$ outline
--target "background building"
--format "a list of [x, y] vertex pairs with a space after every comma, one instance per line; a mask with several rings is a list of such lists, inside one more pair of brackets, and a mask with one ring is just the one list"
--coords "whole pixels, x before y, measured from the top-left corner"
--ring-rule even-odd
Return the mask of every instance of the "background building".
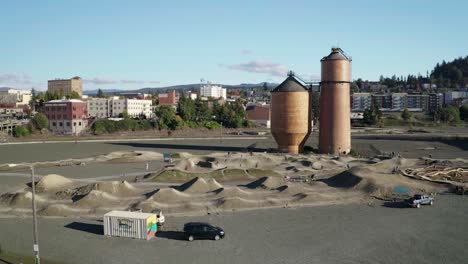
[[226, 90], [227, 89], [220, 87], [222, 86], [213, 85], [210, 83], [205, 83], [207, 84], [202, 84], [200, 88], [200, 96], [203, 97], [222, 98], [226, 100], [227, 99]]
[[78, 93], [81, 98], [82, 94], [82, 89], [83, 91], [82, 83], [82, 79], [77, 76], [70, 79], [61, 79], [49, 80], [48, 83], [48, 92], [51, 93], [56, 93], [60, 96], [67, 96], [71, 95], [72, 91], [74, 91]]
[[14, 105], [14, 107], [28, 106], [32, 96], [31, 91], [27, 90], [19, 90], [11, 88], [6, 87], [2, 87], [1, 89], [0, 87], [0, 104], [3, 103]]
[[44, 113], [49, 120], [49, 129], [55, 133], [60, 134], [78, 134], [86, 128], [87, 124], [87, 118], [86, 103], [80, 100], [74, 99], [68, 100], [53, 100], [45, 103], [44, 108]]
[[254, 123], [259, 126], [263, 126], [267, 128], [270, 128], [271, 116], [270, 105], [264, 104], [266, 105], [250, 105], [246, 107], [246, 115], [248, 120], [253, 122]]
[[161, 105], [177, 105], [179, 99], [174, 89], [171, 91], [166, 93], [162, 93], [158, 94], [158, 104]]
[[89, 117], [104, 118], [106, 118], [111, 117], [112, 101], [111, 99], [103, 98], [88, 98], [90, 99], [86, 100], [87, 106], [87, 113]]
[[366, 109], [370, 109], [372, 105], [372, 97], [371, 93], [355, 93], [352, 95], [352, 99], [351, 110], [356, 112], [357, 111], [363, 111]]

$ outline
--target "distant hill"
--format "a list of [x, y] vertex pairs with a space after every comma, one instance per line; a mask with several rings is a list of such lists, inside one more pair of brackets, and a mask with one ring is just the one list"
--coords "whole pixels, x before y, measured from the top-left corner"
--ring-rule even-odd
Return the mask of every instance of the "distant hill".
[[[187, 84], [170, 86], [162, 87], [148, 87], [132, 90], [110, 89], [101, 89], [104, 93], [108, 94], [128, 92], [152, 93], [159, 93], [168, 91], [172, 90], [181, 91], [198, 91], [200, 88], [200, 84], [198, 83], [196, 84]], [[262, 87], [264, 83], [251, 84], [247, 83], [235, 85], [230, 85], [218, 84], [225, 88], [230, 89], [248, 89], [258, 87]], [[93, 90], [87, 90], [83, 91], [83, 94], [90, 95], [94, 95], [98, 93], [98, 88]], [[267, 83], [267, 87], [271, 89], [277, 86], [277, 83]]]
[[440, 65], [438, 62], [431, 74], [431, 77], [436, 80], [436, 84], [446, 87], [453, 87], [451, 88], [460, 87], [464, 87], [468, 86], [468, 56], [463, 58], [461, 57], [450, 62], [443, 61]]
[[[119, 89], [101, 89], [104, 93], [109, 94], [123, 92], [123, 90]], [[88, 95], [93, 95], [97, 94], [98, 90], [99, 89], [95, 89], [93, 90], [85, 90], [84, 89], [83, 94]]]

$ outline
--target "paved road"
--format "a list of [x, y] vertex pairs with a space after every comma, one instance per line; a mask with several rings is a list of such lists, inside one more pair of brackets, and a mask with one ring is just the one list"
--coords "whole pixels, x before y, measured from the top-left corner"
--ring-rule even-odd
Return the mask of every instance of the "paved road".
[[[120, 238], [107, 238], [102, 235], [102, 223], [98, 221], [79, 219], [39, 219], [40, 246], [42, 257], [58, 260], [66, 260], [70, 263], [248, 263], [395, 263], [465, 263], [468, 258], [468, 229], [465, 224], [468, 217], [468, 196], [445, 195], [437, 197], [437, 204], [432, 207], [426, 206], [420, 209], [384, 207], [379, 201], [372, 206], [366, 205], [342, 205], [294, 209], [277, 209], [243, 212], [197, 217], [167, 217], [167, 227], [165, 232], [159, 232], [160, 237], [147, 241], [142, 241]], [[0, 218], [0, 243], [3, 249], [26, 254], [31, 252], [31, 219]], [[180, 240], [178, 231], [187, 221], [208, 221], [221, 226], [227, 231], [227, 237], [220, 241], [201, 241], [189, 242]]]

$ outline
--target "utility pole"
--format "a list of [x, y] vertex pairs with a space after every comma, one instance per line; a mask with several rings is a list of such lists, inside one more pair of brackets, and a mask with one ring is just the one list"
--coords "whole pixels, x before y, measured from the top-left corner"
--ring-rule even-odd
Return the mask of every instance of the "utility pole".
[[37, 224], [36, 206], [35, 197], [35, 184], [34, 169], [33, 165], [30, 166], [31, 172], [31, 177], [32, 195], [32, 199], [33, 219], [33, 223], [34, 241], [33, 239], [34, 263], [36, 264], [40, 264], [39, 247]]

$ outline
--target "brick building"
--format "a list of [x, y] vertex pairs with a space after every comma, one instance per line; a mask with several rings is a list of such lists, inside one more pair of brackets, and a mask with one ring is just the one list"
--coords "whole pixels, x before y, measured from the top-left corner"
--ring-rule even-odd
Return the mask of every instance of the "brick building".
[[45, 103], [44, 108], [44, 113], [49, 120], [49, 129], [55, 133], [60, 134], [78, 134], [86, 128], [87, 124], [87, 116], [86, 103], [80, 100], [74, 99], [68, 100], [53, 100]]
[[178, 103], [178, 99], [179, 99], [176, 94], [175, 90], [172, 90], [172, 91], [165, 93], [160, 93], [158, 96], [159, 105], [175, 105]]
[[268, 128], [270, 128], [271, 115], [270, 105], [248, 105], [246, 109], [246, 115], [248, 120], [253, 122], [257, 125], [260, 126], [264, 126]]
[[71, 95], [72, 91], [74, 91], [78, 93], [81, 98], [82, 94], [82, 79], [77, 76], [70, 79], [61, 79], [49, 80], [48, 83], [48, 92], [51, 93], [56, 93], [60, 96], [67, 96]]

